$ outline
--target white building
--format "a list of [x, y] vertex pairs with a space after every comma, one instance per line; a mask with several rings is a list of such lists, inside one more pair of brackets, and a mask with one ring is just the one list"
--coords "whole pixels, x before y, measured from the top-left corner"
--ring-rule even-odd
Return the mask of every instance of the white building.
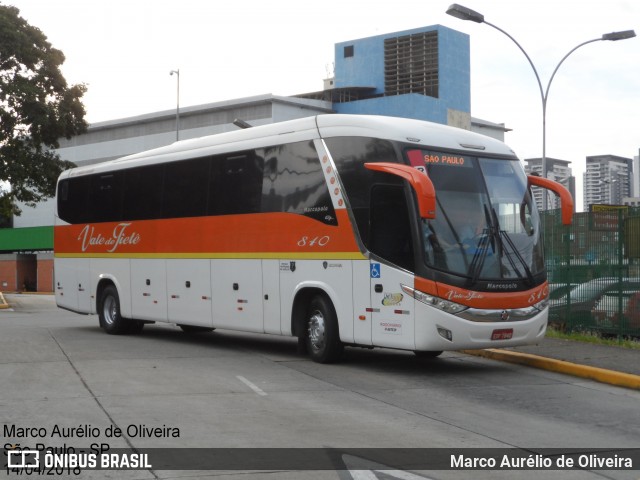
[[604, 204], [619, 205], [623, 204], [623, 199], [632, 196], [632, 159], [621, 157], [613, 155], [599, 155], [586, 157], [586, 170], [583, 175], [584, 183], [584, 211], [589, 211], [589, 205], [594, 204]]
[[636, 206], [640, 207], [640, 156], [634, 156], [632, 163], [633, 167], [632, 178], [632, 197], [625, 197], [623, 200], [623, 204], [632, 206]]
[[[561, 184], [570, 191], [575, 200], [575, 178], [570, 167], [571, 162], [569, 161], [546, 157], [547, 169], [547, 173], [546, 178], [553, 180]], [[547, 209], [557, 209], [561, 208], [559, 197], [545, 190], [535, 187], [531, 189], [538, 209], [542, 211], [543, 201], [543, 194], [547, 193]], [[542, 176], [542, 158], [525, 159], [525, 170], [527, 174], [536, 173]]]

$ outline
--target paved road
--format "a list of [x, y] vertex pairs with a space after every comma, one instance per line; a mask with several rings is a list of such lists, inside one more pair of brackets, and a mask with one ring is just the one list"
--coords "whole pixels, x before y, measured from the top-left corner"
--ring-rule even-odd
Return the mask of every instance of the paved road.
[[[178, 328], [165, 325], [147, 326], [140, 336], [109, 336], [97, 328], [97, 317], [76, 315], [55, 308], [52, 297], [6, 296], [13, 309], [0, 311], [0, 420], [5, 427], [15, 426], [13, 438], [3, 438], [8, 443], [85, 446], [89, 443], [108, 443], [111, 448], [228, 448], [237, 447], [274, 448], [525, 448], [532, 452], [547, 448], [637, 448], [640, 444], [640, 392], [613, 387], [558, 374], [456, 353], [447, 353], [435, 361], [418, 360], [410, 353], [381, 350], [348, 349], [345, 361], [337, 365], [318, 365], [297, 354], [295, 339], [221, 331], [197, 336], [184, 335]], [[375, 478], [490, 479], [566, 478], [571, 479], [639, 479], [640, 471], [464, 471], [379, 472], [384, 466], [372, 465], [368, 471], [258, 472], [183, 471], [151, 469], [131, 471], [85, 471], [80, 478], [122, 478], [129, 479], [182, 478], [279, 479], [310, 478], [371, 479]], [[17, 437], [19, 426], [40, 428], [35, 436]], [[129, 435], [108, 439], [107, 433], [117, 427]], [[95, 437], [77, 437], [83, 429], [96, 433]], [[55, 430], [72, 437], [51, 437]]]

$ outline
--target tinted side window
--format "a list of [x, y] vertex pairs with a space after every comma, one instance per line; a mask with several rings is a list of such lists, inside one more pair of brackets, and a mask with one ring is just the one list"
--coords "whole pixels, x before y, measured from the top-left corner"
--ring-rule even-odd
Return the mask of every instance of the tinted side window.
[[397, 155], [392, 144], [384, 140], [362, 137], [337, 137], [327, 139], [326, 143], [333, 158], [344, 189], [344, 194], [350, 205], [363, 243], [369, 248], [369, 229], [371, 197], [372, 187], [377, 184], [393, 184], [398, 185], [402, 184], [402, 180], [398, 177], [383, 173], [369, 170], [364, 167], [365, 162], [396, 162]]
[[301, 214], [332, 225], [337, 224], [335, 213], [317, 152], [312, 142], [299, 142], [299, 143], [280, 145], [263, 149], [263, 154], [265, 161], [262, 191], [262, 212], [287, 212]]
[[150, 165], [152, 166], [139, 167], [123, 171], [124, 177], [124, 184], [123, 188], [124, 192], [123, 220], [147, 220], [160, 218], [160, 211], [162, 204], [163, 165]]
[[122, 202], [123, 198], [122, 181], [122, 176], [121, 172], [110, 172], [108, 173], [91, 175], [90, 200], [91, 222], [107, 222], [120, 221], [122, 218]]
[[82, 177], [69, 178], [60, 182], [57, 195], [58, 209], [58, 214], [61, 219], [71, 224], [78, 223], [87, 223], [89, 220], [89, 210], [90, 176], [84, 176]]
[[200, 216], [206, 214], [209, 168], [209, 158], [204, 158], [170, 163], [165, 165], [164, 177], [163, 218], [191, 217]]
[[264, 160], [253, 151], [214, 157], [212, 163], [210, 172], [208, 214], [213, 215], [256, 213], [260, 212], [262, 183]]
[[411, 228], [404, 188], [400, 186], [376, 185], [371, 190], [371, 211], [369, 241], [369, 247], [372, 252], [389, 261], [410, 271], [414, 271], [414, 258], [411, 234]]

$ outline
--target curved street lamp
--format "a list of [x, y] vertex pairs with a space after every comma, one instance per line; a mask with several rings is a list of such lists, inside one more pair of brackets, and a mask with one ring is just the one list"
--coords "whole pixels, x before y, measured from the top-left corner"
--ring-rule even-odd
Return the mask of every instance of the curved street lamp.
[[[543, 132], [542, 157], [542, 177], [547, 178], [546, 137], [546, 110], [549, 91], [552, 81], [559, 68], [567, 58], [577, 49], [587, 44], [599, 41], [614, 41], [632, 38], [636, 36], [635, 32], [632, 30], [621, 31], [604, 34], [599, 38], [586, 41], [576, 46], [565, 55], [555, 68], [547, 84], [546, 90], [543, 90], [543, 86], [536, 68], [529, 56], [520, 44], [508, 33], [495, 25], [490, 23], [485, 20], [483, 15], [473, 10], [458, 4], [453, 4], [447, 9], [446, 13], [457, 18], [464, 20], [472, 21], [476, 23], [484, 23], [501, 32], [513, 41], [526, 57], [534, 72], [539, 88], [542, 104], [542, 128]], [[547, 210], [547, 193], [543, 194], [543, 210]]]
[[179, 139], [179, 129], [180, 117], [179, 119], [180, 103], [179, 99], [180, 97], [180, 69], [170, 70], [170, 74], [172, 77], [175, 73], [177, 77], [177, 95], [176, 118], [176, 141], [180, 140]]

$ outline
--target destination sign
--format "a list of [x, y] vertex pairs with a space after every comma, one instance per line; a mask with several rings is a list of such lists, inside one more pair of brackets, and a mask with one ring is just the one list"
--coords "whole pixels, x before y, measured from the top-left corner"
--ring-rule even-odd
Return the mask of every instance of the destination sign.
[[459, 155], [447, 154], [439, 152], [432, 152], [420, 150], [409, 150], [407, 155], [412, 166], [419, 169], [429, 165], [437, 165], [457, 167], [471, 167], [471, 158]]

